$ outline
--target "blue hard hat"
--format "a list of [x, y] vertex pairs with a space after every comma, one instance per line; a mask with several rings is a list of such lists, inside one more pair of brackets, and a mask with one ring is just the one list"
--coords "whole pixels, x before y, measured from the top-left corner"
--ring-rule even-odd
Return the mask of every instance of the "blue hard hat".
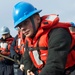
[[38, 13], [42, 11], [43, 10], [37, 10], [34, 6], [29, 3], [21, 1], [22, 2], [17, 3], [14, 7], [13, 10], [13, 14], [14, 24], [15, 26], [14, 27], [18, 26], [18, 24], [22, 22], [28, 18], [36, 13]]
[[1, 31], [2, 36], [4, 34], [8, 34], [9, 33], [10, 35], [10, 31], [8, 27], [4, 26], [3, 26], [0, 31]]

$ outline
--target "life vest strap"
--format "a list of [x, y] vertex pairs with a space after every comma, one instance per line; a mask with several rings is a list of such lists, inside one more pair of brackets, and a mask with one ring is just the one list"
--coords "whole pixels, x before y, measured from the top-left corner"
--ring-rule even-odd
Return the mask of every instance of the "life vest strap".
[[48, 50], [48, 47], [28, 47], [30, 51], [31, 49], [31, 51], [38, 50]]

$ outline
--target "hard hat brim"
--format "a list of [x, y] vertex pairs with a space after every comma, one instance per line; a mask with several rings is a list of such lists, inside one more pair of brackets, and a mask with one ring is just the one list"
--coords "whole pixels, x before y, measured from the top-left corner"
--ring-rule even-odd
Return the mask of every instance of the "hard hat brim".
[[5, 33], [1, 33], [2, 35], [7, 34], [9, 33], [7, 32], [3, 32]]
[[27, 15], [25, 15], [18, 20], [18, 21], [14, 23], [15, 26], [14, 27], [15, 29], [18, 25], [18, 24], [29, 18], [31, 16], [35, 14], [35, 13], [39, 13], [43, 10], [36, 10], [32, 12]]

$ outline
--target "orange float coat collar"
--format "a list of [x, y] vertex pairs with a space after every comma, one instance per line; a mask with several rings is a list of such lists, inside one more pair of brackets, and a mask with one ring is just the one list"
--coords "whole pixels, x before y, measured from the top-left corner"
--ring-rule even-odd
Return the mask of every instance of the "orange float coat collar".
[[17, 37], [16, 44], [15, 51], [20, 54], [24, 54], [24, 50], [25, 40], [23, 37], [23, 35], [21, 31], [18, 33], [18, 39]]
[[51, 15], [47, 15], [42, 17], [42, 20], [41, 25], [37, 32], [37, 33], [33, 39], [33, 40], [30, 38], [26, 38], [28, 42], [29, 52], [29, 54], [36, 68], [40, 69], [43, 68], [44, 64], [46, 63], [48, 52], [48, 35], [50, 31], [54, 28], [59, 28], [57, 27], [62, 28], [63, 28], [67, 29], [70, 34], [70, 32], [68, 28], [69, 27], [72, 25], [69, 23], [63, 23], [59, 22], [59, 17], [57, 15], [53, 14]]

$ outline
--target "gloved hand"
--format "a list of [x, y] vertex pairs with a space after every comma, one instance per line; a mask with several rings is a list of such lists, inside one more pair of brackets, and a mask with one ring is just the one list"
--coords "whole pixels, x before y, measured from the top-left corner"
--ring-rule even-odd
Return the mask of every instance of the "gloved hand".
[[27, 75], [35, 75], [32, 71], [28, 70], [27, 71]]
[[3, 56], [4, 55], [8, 56], [10, 53], [11, 52], [4, 51], [4, 50], [0, 52]]
[[22, 63], [20, 66], [20, 70], [23, 71], [24, 71], [24, 65]]

